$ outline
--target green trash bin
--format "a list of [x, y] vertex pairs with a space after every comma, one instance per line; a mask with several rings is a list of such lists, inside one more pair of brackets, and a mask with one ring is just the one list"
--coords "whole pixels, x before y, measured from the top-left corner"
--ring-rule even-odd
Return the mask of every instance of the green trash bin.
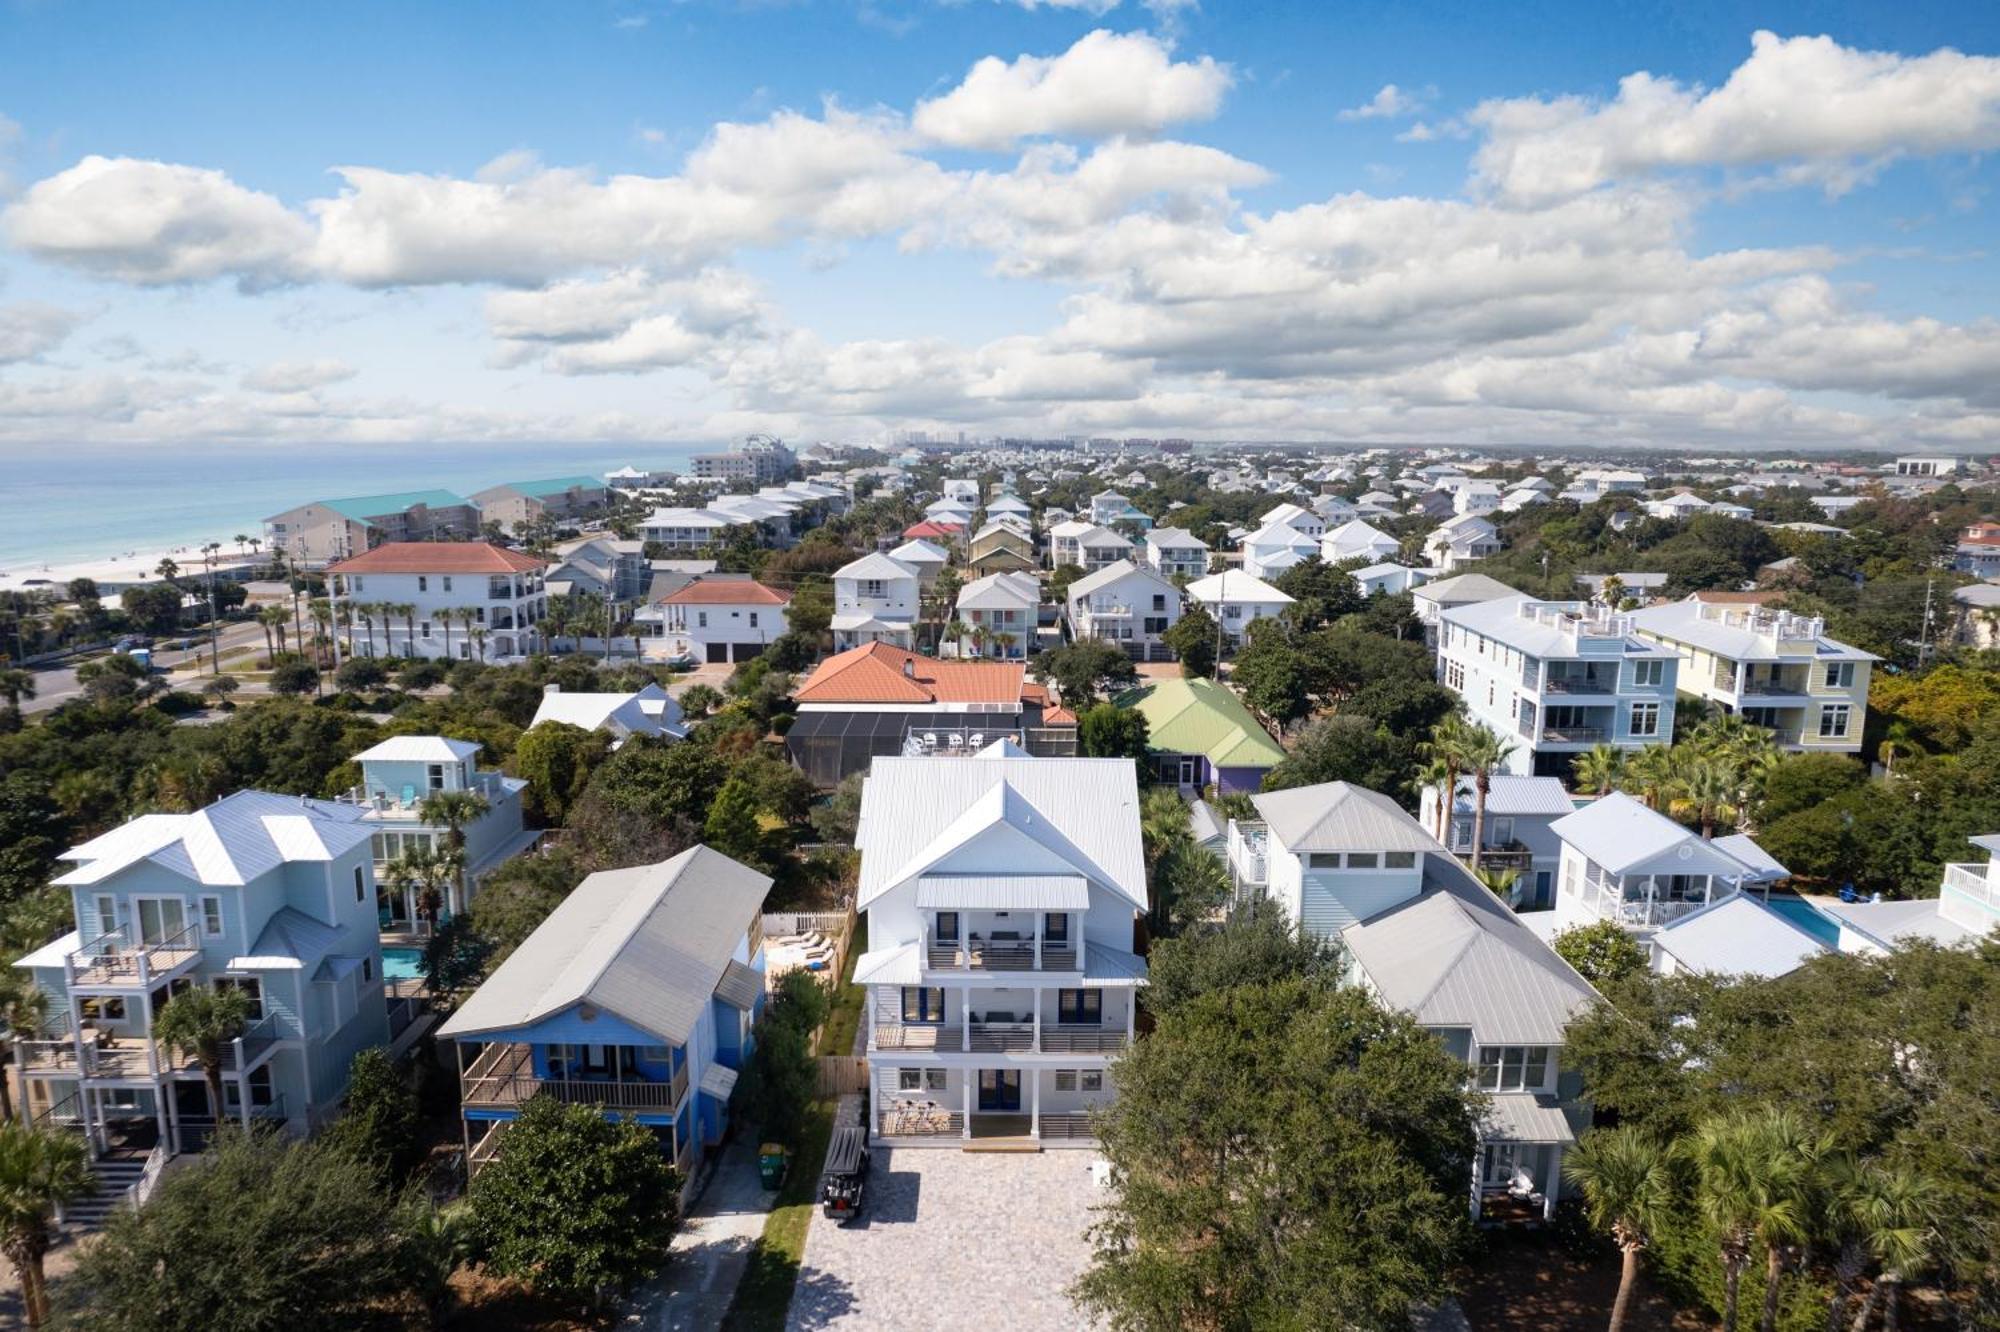
[[776, 1191], [782, 1184], [786, 1173], [788, 1159], [786, 1150], [781, 1144], [765, 1143], [760, 1148], [758, 1161], [762, 1185], [767, 1190]]

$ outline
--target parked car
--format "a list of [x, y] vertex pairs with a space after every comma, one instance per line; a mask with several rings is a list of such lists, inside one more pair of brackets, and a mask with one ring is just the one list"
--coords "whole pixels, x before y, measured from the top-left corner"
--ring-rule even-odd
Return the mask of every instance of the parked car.
[[839, 1224], [848, 1224], [860, 1214], [871, 1158], [864, 1129], [857, 1126], [846, 1126], [834, 1129], [823, 1170], [820, 1197], [823, 1215]]
[[692, 652], [683, 652], [667, 659], [664, 663], [668, 668], [678, 671], [692, 670], [701, 663]]

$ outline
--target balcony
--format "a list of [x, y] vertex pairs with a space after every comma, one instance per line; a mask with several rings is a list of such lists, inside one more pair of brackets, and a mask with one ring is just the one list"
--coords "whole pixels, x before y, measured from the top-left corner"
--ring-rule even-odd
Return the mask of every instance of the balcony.
[[1542, 686], [1544, 692], [1554, 694], [1616, 694], [1618, 689], [1616, 676], [1608, 673], [1604, 674], [1589, 673], [1577, 674], [1558, 673], [1551, 671]]
[[1608, 731], [1602, 727], [1562, 726], [1547, 724], [1542, 729], [1541, 744], [1596, 744], [1608, 739]]
[[2000, 888], [1987, 878], [1988, 865], [1982, 864], [1952, 863], [1945, 866], [1943, 885], [1952, 892], [1990, 910], [2000, 910]]
[[995, 725], [957, 725], [911, 726], [905, 730], [901, 752], [905, 757], [971, 756], [997, 741], [1009, 740], [1025, 748], [1023, 729], [1000, 724], [997, 717]]
[[[448, 793], [445, 789], [420, 789], [408, 785], [397, 793], [385, 789], [371, 790], [363, 785], [357, 785], [339, 793], [334, 798], [337, 802], [362, 807], [378, 814], [415, 818], [425, 799], [431, 796]], [[461, 789], [486, 797], [491, 802], [500, 800], [506, 793], [501, 773], [481, 770]]]
[[[1511, 869], [1525, 872], [1532, 866], [1533, 850], [1516, 840], [1500, 846], [1484, 846], [1480, 852], [1480, 863], [1483, 868]], [[1470, 840], [1454, 839], [1451, 850], [1456, 857], [1469, 863], [1472, 853]]]
[[1259, 821], [1244, 822], [1231, 819], [1228, 829], [1228, 861], [1239, 883], [1249, 885], [1262, 885], [1268, 882], [1268, 833], [1266, 825]]
[[149, 990], [190, 970], [202, 957], [199, 927], [191, 924], [156, 941], [131, 941], [128, 927], [120, 927], [90, 939], [65, 958], [65, 974], [70, 989]]
[[1043, 1023], [1038, 1030], [1034, 1021], [923, 1024], [877, 1021], [872, 1030], [871, 1049], [915, 1053], [1027, 1053], [1093, 1055], [1115, 1054], [1126, 1049], [1130, 1041], [1123, 1026]]
[[684, 1062], [669, 1082], [650, 1082], [638, 1079], [576, 1079], [543, 1077], [535, 1075], [531, 1047], [517, 1044], [498, 1044], [487, 1047], [461, 1077], [461, 1103], [471, 1109], [517, 1109], [536, 1096], [548, 1096], [564, 1103], [638, 1112], [671, 1113], [679, 1106], [687, 1090], [687, 1068]]
[[1074, 972], [1080, 970], [1080, 952], [1075, 941], [1043, 942], [1038, 960], [1035, 938], [1017, 939], [985, 938], [976, 933], [968, 934], [965, 942], [931, 940], [925, 945], [929, 969], [977, 972], [1022, 972], [1039, 970], [1047, 972]]

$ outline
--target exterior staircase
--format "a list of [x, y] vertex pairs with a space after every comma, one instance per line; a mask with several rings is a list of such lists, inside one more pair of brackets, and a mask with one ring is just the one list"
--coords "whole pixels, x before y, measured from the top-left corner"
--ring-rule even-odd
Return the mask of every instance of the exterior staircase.
[[73, 1233], [87, 1233], [100, 1228], [113, 1210], [127, 1199], [129, 1192], [145, 1172], [146, 1158], [143, 1154], [118, 1153], [97, 1158], [90, 1164], [95, 1190], [63, 1208], [63, 1225]]

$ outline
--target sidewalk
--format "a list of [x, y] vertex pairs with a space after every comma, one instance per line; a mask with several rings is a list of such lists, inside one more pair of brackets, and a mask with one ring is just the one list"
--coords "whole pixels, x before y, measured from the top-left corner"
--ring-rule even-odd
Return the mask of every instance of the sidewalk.
[[757, 1168], [757, 1145], [752, 1135], [740, 1132], [724, 1151], [705, 1190], [673, 1240], [667, 1269], [642, 1291], [623, 1324], [653, 1332], [682, 1332], [693, 1329], [714, 1329], [720, 1325], [777, 1195], [762, 1189]]

